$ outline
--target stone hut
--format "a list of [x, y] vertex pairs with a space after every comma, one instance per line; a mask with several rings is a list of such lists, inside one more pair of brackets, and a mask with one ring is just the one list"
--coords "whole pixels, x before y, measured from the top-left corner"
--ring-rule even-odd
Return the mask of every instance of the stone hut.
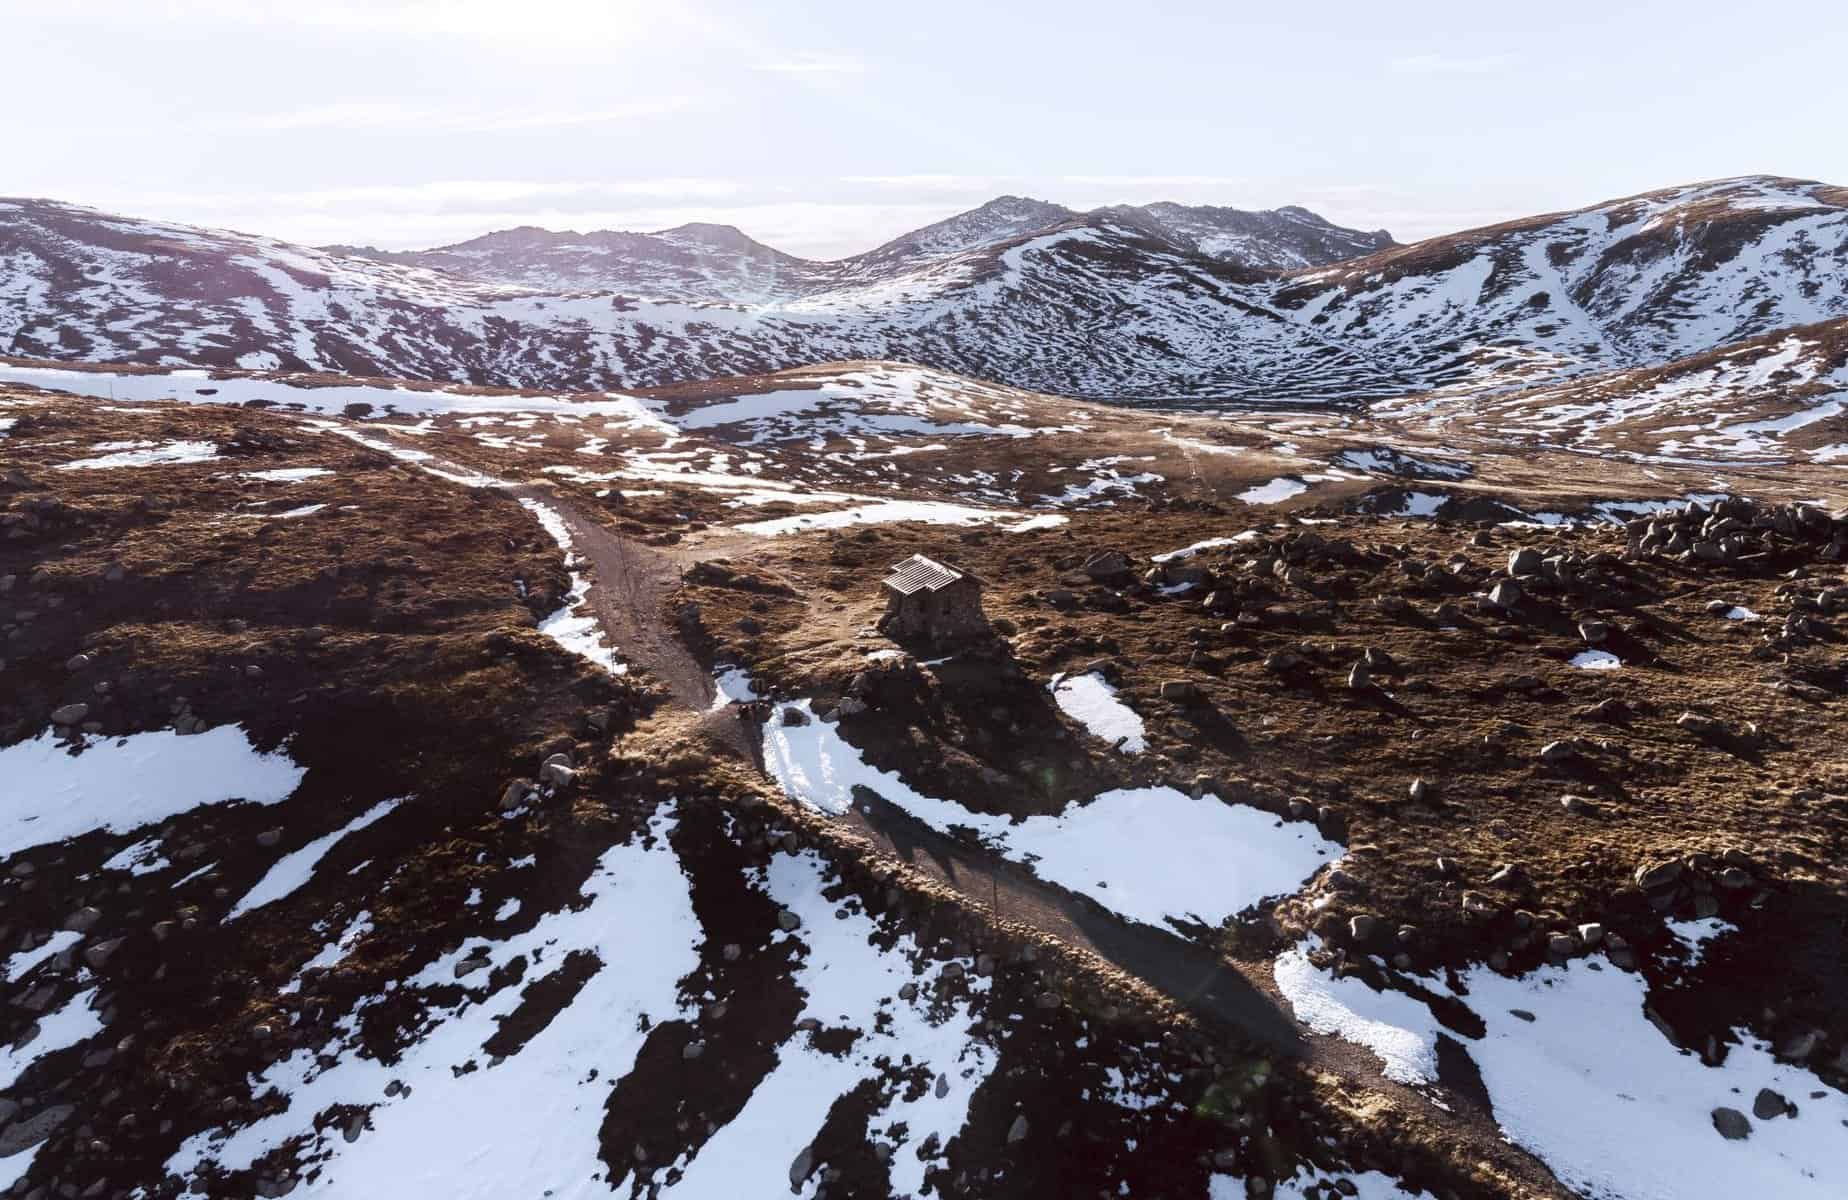
[[917, 641], [940, 645], [987, 636], [991, 630], [981, 604], [981, 581], [976, 577], [918, 554], [895, 564], [882, 583], [887, 599], [887, 610], [877, 626], [882, 633], [897, 641]]

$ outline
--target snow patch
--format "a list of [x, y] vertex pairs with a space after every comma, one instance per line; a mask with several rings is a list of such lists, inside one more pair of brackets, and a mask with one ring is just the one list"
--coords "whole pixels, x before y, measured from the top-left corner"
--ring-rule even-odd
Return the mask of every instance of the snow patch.
[[1193, 543], [1185, 547], [1151, 556], [1151, 561], [1158, 564], [1189, 558], [1207, 550], [1259, 540], [1261, 536], [1256, 530], [1248, 530], [1232, 536], [1212, 538]]
[[[1649, 988], [1643, 976], [1585, 957], [1512, 979], [1480, 966], [1466, 973], [1457, 992], [1485, 1022], [1486, 1035], [1463, 1043], [1477, 1065], [1504, 1133], [1545, 1162], [1569, 1188], [1587, 1195], [1655, 1200], [1702, 1196], [1776, 1196], [1783, 1200], [1827, 1200], [1839, 1194], [1842, 1163], [1848, 1162], [1848, 1099], [1796, 1064], [1779, 1063], [1766, 1045], [1739, 1029], [1722, 1065], [1714, 1067], [1666, 1040], [1644, 1014]], [[1367, 1046], [1383, 1059], [1388, 1077], [1415, 1084], [1435, 1079], [1435, 1046], [1440, 1027], [1426, 1006], [1398, 992], [1376, 993], [1357, 979], [1337, 979], [1313, 965], [1300, 945], [1277, 958], [1274, 968], [1279, 986], [1305, 1025]], [[1759, 1089], [1772, 1089], [1799, 1106], [1799, 1115], [1749, 1120], [1749, 1139], [1729, 1142], [1714, 1129], [1711, 1112], [1723, 1106], [1749, 1115]]]
[[1016, 532], [1056, 527], [1068, 520], [1064, 516], [1048, 514], [1023, 519], [1019, 513], [1002, 510], [979, 508], [936, 501], [882, 501], [830, 512], [798, 515], [737, 525], [735, 531], [761, 536], [778, 536], [801, 531], [845, 528], [852, 525], [909, 522], [948, 525], [974, 525], [996, 523], [1005, 531]]
[[1062, 711], [1085, 726], [1092, 734], [1127, 753], [1142, 753], [1147, 747], [1144, 725], [1139, 715], [1119, 698], [1115, 687], [1096, 673], [1056, 676], [1050, 685], [1055, 701]]
[[1252, 505], [1265, 505], [1279, 503], [1306, 492], [1309, 484], [1297, 478], [1285, 476], [1274, 479], [1264, 484], [1256, 486], [1238, 494], [1237, 499]]
[[255, 886], [237, 901], [225, 918], [229, 922], [250, 911], [283, 899], [309, 881], [322, 857], [346, 836], [369, 826], [387, 815], [402, 802], [401, 798], [378, 803], [342, 827], [313, 841], [278, 860]]
[[[688, 881], [667, 839], [670, 824], [657, 815], [653, 845], [627, 844], [606, 850], [582, 887], [582, 901], [541, 918], [531, 929], [499, 943], [473, 938], [406, 984], [370, 1003], [403, 1002], [406, 988], [456, 983], [453, 968], [465, 955], [484, 949], [494, 968], [469, 979], [476, 989], [516, 959], [526, 963], [524, 979], [482, 995], [474, 989], [450, 1006], [432, 1008], [423, 1034], [388, 1065], [367, 1055], [357, 1031], [357, 1014], [342, 1022], [334, 1044], [301, 1048], [253, 1079], [253, 1092], [278, 1097], [277, 1110], [235, 1130], [208, 1130], [187, 1140], [167, 1163], [167, 1171], [185, 1180], [209, 1166], [241, 1171], [286, 1142], [299, 1142], [301, 1160], [315, 1162], [320, 1173], [296, 1189], [302, 1196], [442, 1196], [465, 1200], [503, 1200], [508, 1197], [581, 1196], [607, 1191], [599, 1137], [609, 1093], [632, 1067], [651, 1024], [688, 1015], [678, 1001], [678, 980], [696, 967], [703, 933], [692, 909]], [[587, 954], [600, 965], [565, 1007], [520, 1047], [495, 1064], [482, 1049], [531, 987]], [[366, 1129], [348, 1144], [337, 1121], [316, 1122], [336, 1104], [367, 1107]], [[384, 1094], [393, 1079], [405, 1086], [395, 1097]]]
[[[872, 766], [804, 701], [778, 705], [763, 729], [766, 767], [788, 795], [823, 812], [847, 812], [855, 787], [864, 787], [939, 831], [969, 828], [993, 851], [1016, 862], [1030, 864], [1040, 878], [1093, 899], [1127, 919], [1165, 928], [1171, 922], [1218, 924], [1270, 896], [1289, 894], [1342, 849], [1303, 824], [1287, 824], [1258, 809], [1228, 804], [1208, 792], [1197, 799], [1170, 787], [1118, 789], [1070, 806], [1057, 815], [1030, 816], [1021, 820], [979, 812], [916, 792], [897, 775]], [[793, 709], [807, 719], [803, 724], [785, 725], [782, 714]]]
[[188, 737], [173, 731], [156, 731], [89, 743], [75, 756], [50, 731], [33, 740], [0, 748], [0, 779], [7, 780], [14, 799], [0, 813], [0, 857], [100, 830], [122, 835], [204, 805], [239, 800], [267, 806], [288, 798], [306, 772], [281, 752], [259, 753], [239, 726], [225, 725]]
[[58, 470], [87, 470], [129, 468], [209, 462], [218, 460], [217, 444], [209, 441], [184, 440], [160, 444], [144, 442], [125, 447], [120, 443], [100, 444], [97, 449], [120, 447], [116, 452], [61, 464], [54, 468]]

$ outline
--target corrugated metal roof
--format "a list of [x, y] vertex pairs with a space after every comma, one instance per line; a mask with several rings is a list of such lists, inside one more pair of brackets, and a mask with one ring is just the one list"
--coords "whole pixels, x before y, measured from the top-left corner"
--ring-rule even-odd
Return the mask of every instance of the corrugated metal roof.
[[961, 572], [921, 555], [914, 555], [892, 567], [892, 573], [883, 581], [885, 586], [906, 596], [922, 591], [936, 591], [965, 577]]

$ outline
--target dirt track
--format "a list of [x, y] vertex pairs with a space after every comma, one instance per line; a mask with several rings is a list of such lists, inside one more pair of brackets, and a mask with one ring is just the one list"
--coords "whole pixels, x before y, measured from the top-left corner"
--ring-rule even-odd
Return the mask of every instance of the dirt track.
[[[1299, 1061], [1390, 1097], [1403, 1106], [1435, 1114], [1429, 1095], [1383, 1079], [1371, 1053], [1345, 1040], [1308, 1034], [1289, 1014], [1264, 964], [1240, 964], [1165, 931], [1123, 920], [1087, 900], [1038, 879], [1029, 872], [926, 826], [895, 806], [865, 794], [839, 821], [879, 850], [961, 894], [974, 909], [1025, 925], [1137, 978], [1205, 1022], [1280, 1058]], [[546, 502], [564, 517], [578, 551], [592, 564], [596, 578], [587, 598], [619, 654], [661, 678], [674, 700], [654, 721], [692, 722], [762, 765], [755, 737], [734, 705], [715, 710], [713, 679], [675, 634], [665, 610], [682, 566], [711, 554], [668, 553], [613, 532], [546, 488], [524, 487], [514, 493]], [[1541, 1194], [1565, 1194], [1542, 1164], [1505, 1143], [1468, 1055], [1440, 1052], [1440, 1097], [1455, 1135], [1473, 1144], [1476, 1154]]]

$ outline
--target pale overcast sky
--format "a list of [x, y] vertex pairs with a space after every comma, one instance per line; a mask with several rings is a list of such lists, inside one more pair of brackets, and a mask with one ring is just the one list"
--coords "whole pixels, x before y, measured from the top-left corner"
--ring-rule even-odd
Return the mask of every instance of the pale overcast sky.
[[0, 124], [0, 191], [310, 241], [430, 246], [521, 223], [566, 228], [658, 228], [693, 219], [727, 222], [794, 254], [841, 256], [1005, 192], [1083, 206], [1162, 199], [1256, 207], [1301, 203], [1347, 225], [1389, 228], [1400, 241], [1697, 179], [1761, 172], [1848, 182], [1848, 6], [1837, 0], [1555, 2], [1305, 3], [946, 0], [897, 6], [859, 0], [701, 0], [680, 4], [601, 0], [0, 0], [9, 96]]

